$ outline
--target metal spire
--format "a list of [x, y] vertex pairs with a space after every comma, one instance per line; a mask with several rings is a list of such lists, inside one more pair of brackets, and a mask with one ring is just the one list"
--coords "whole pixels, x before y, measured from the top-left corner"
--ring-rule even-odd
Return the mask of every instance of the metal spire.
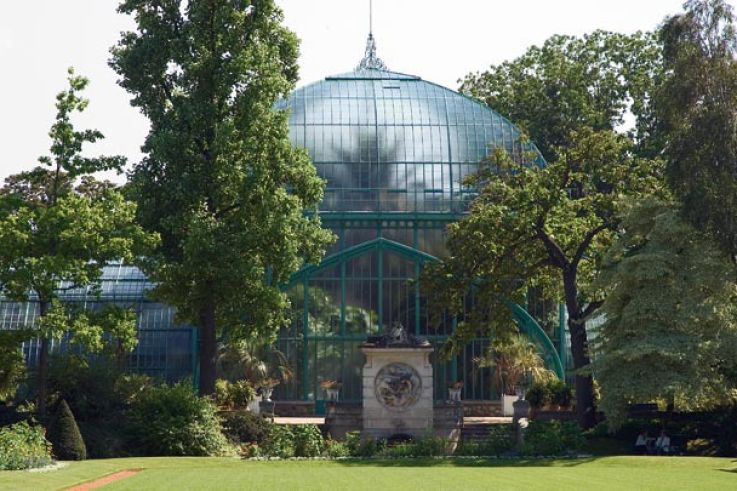
[[387, 70], [387, 67], [382, 60], [377, 57], [376, 52], [376, 43], [373, 34], [373, 0], [370, 0], [369, 27], [369, 31], [364, 58], [361, 61], [356, 69], [357, 70], [375, 69], [382, 70]]

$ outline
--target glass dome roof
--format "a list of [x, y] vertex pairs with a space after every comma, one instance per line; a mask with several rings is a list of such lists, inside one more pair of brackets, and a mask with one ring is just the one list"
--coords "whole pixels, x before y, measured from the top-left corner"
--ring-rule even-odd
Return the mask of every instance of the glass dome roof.
[[464, 211], [475, 191], [461, 185], [462, 177], [477, 169], [478, 163], [496, 147], [503, 147], [518, 159], [529, 150], [536, 152], [538, 164], [545, 161], [534, 146], [519, 144], [520, 132], [511, 122], [479, 102], [446, 88], [423, 80], [416, 76], [388, 71], [379, 63], [364, 63], [354, 71], [329, 77], [296, 90], [279, 107], [290, 109], [290, 138], [295, 146], [307, 149], [319, 173], [328, 182], [321, 212], [426, 212], [458, 214]]

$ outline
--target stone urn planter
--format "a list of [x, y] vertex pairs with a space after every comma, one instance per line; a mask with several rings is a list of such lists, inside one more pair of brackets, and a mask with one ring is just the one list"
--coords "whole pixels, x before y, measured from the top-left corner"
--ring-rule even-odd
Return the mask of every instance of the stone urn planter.
[[506, 417], [510, 417], [514, 415], [514, 409], [513, 404], [520, 399], [520, 396], [516, 395], [502, 394], [502, 414]]
[[463, 381], [459, 381], [453, 383], [448, 386], [449, 401], [454, 402], [461, 402], [461, 393], [463, 386]]
[[339, 392], [342, 385], [340, 382], [333, 380], [325, 380], [319, 385], [325, 390], [326, 394], [326, 400], [329, 402], [338, 402], [339, 398]]

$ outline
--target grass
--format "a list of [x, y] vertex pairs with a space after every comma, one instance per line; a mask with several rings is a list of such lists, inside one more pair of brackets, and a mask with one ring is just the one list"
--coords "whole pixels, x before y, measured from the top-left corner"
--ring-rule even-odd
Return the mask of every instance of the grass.
[[457, 489], [594, 490], [708, 490], [737, 489], [737, 461], [723, 458], [677, 457], [602, 457], [589, 459], [510, 461], [481, 459], [378, 461], [243, 461], [231, 458], [141, 458], [98, 460], [71, 463], [65, 469], [44, 473], [32, 473], [24, 471], [0, 472], [0, 489], [25, 490], [61, 489], [125, 469], [142, 468], [144, 472], [108, 485], [105, 490], [192, 489], [240, 490], [245, 489], [329, 489], [333, 491], [341, 489], [359, 490], [396, 489], [403, 490]]

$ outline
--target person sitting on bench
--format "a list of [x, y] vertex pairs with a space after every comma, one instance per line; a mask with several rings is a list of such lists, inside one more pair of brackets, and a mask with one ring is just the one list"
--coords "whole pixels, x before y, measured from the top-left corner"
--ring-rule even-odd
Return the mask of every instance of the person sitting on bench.
[[671, 439], [666, 433], [664, 429], [663, 429], [660, 434], [655, 443], [655, 449], [657, 455], [666, 455], [670, 453]]
[[640, 455], [646, 455], [648, 452], [648, 445], [647, 447], [648, 440], [648, 436], [647, 431], [643, 430], [638, 434], [636, 441], [634, 445], [635, 454]]

